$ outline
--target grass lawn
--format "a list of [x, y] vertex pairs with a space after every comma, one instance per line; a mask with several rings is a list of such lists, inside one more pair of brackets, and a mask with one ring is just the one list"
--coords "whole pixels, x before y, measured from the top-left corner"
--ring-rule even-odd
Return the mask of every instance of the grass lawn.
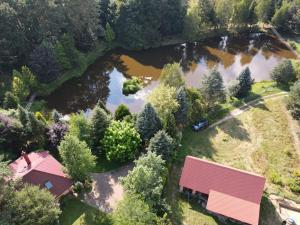
[[[183, 132], [182, 145], [177, 157], [177, 167], [181, 168], [184, 159], [186, 155], [190, 155], [214, 161], [241, 169], [255, 172], [266, 176], [267, 180], [267, 185], [266, 195], [272, 193], [280, 195], [300, 202], [300, 195], [290, 191], [286, 184], [289, 180], [293, 171], [300, 168], [300, 162], [299, 157], [294, 146], [293, 137], [290, 130], [283, 96], [282, 98], [272, 99], [266, 100], [264, 104], [259, 105], [235, 118], [231, 119], [216, 127], [197, 133], [188, 128]], [[201, 210], [194, 207], [193, 204], [184, 203], [182, 208], [182, 198], [176, 198], [176, 190], [178, 186], [180, 171], [173, 173], [168, 182], [166, 191], [174, 194], [167, 194], [167, 198], [171, 204], [174, 211], [174, 220], [179, 220], [184, 221], [186, 225], [191, 225], [196, 223], [188, 223], [188, 218], [190, 214], [195, 217], [193, 221], [200, 221], [206, 218], [205, 214], [196, 212]], [[263, 197], [261, 211], [261, 224], [266, 225], [272, 224], [269, 222], [274, 220], [274, 209], [267, 199]], [[275, 173], [280, 177], [282, 184], [274, 184], [270, 181]], [[202, 224], [215, 224], [210, 218]]]
[[60, 225], [111, 225], [112, 223], [110, 217], [106, 214], [82, 202], [79, 199], [67, 197], [66, 198], [62, 204], [62, 213], [59, 219], [60, 223]]
[[275, 82], [271, 81], [260, 81], [262, 82], [257, 82], [252, 85], [252, 89], [248, 96], [242, 99], [231, 99], [229, 100], [225, 103], [220, 105], [220, 107], [218, 108], [213, 112], [208, 115], [208, 118], [210, 121], [212, 123], [222, 118], [232, 110], [243, 105], [244, 103], [269, 95], [279, 93], [283, 91], [287, 91], [285, 87], [278, 87]]

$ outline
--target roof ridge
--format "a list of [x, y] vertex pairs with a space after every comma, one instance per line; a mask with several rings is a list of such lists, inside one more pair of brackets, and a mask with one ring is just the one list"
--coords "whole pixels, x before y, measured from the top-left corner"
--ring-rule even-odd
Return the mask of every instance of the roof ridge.
[[208, 164], [212, 164], [223, 168], [235, 171], [241, 173], [251, 175], [256, 177], [261, 178], [265, 180], [265, 177], [261, 175], [257, 174], [256, 173], [245, 170], [242, 170], [234, 167], [221, 164], [213, 161], [208, 161], [210, 160], [203, 159], [188, 155], [189, 156], [185, 156], [188, 158], [203, 162]]

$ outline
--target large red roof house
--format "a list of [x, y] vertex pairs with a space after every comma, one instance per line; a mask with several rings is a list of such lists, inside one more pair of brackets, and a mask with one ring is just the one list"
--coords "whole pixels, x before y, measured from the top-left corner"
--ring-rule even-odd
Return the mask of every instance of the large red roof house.
[[185, 189], [192, 191], [193, 194], [199, 194], [207, 197], [206, 209], [211, 212], [215, 213], [245, 224], [258, 225], [259, 221], [260, 204], [264, 188], [265, 178], [261, 176], [251, 173], [222, 165], [190, 156], [186, 156], [184, 165], [179, 184], [181, 191]]
[[72, 185], [71, 181], [66, 175], [63, 171], [63, 166], [53, 157], [46, 151], [41, 152], [32, 152], [29, 154], [22, 152], [22, 156], [15, 161], [8, 165], [13, 173], [13, 179], [21, 178], [25, 182], [31, 184], [40, 186], [42, 188], [46, 188], [57, 198], [69, 192]]

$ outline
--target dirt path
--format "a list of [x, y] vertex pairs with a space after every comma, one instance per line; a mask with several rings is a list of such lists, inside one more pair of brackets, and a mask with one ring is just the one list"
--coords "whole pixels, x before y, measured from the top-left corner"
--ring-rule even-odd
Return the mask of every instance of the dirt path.
[[111, 212], [116, 206], [119, 201], [123, 199], [124, 190], [120, 183], [120, 178], [125, 177], [128, 173], [128, 171], [132, 169], [134, 165], [130, 164], [113, 171], [102, 173], [93, 173], [92, 176], [93, 183], [92, 187], [92, 191], [84, 196], [84, 199], [86, 203], [97, 208], [106, 213]]
[[277, 98], [287, 95], [287, 92], [281, 92], [279, 93], [270, 95], [254, 100], [244, 104], [244, 105], [230, 112], [227, 116], [220, 120], [210, 125], [209, 128], [212, 128], [219, 125], [220, 124], [241, 114], [246, 111], [247, 111], [260, 104], [263, 104], [264, 100], [270, 99]]

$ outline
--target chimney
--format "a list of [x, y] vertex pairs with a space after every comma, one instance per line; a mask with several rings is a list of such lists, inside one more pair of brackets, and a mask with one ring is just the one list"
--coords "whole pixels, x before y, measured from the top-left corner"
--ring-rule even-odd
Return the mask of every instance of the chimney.
[[23, 156], [28, 166], [32, 165], [31, 164], [31, 162], [29, 158], [29, 157], [25, 151], [22, 151], [21, 155]]

